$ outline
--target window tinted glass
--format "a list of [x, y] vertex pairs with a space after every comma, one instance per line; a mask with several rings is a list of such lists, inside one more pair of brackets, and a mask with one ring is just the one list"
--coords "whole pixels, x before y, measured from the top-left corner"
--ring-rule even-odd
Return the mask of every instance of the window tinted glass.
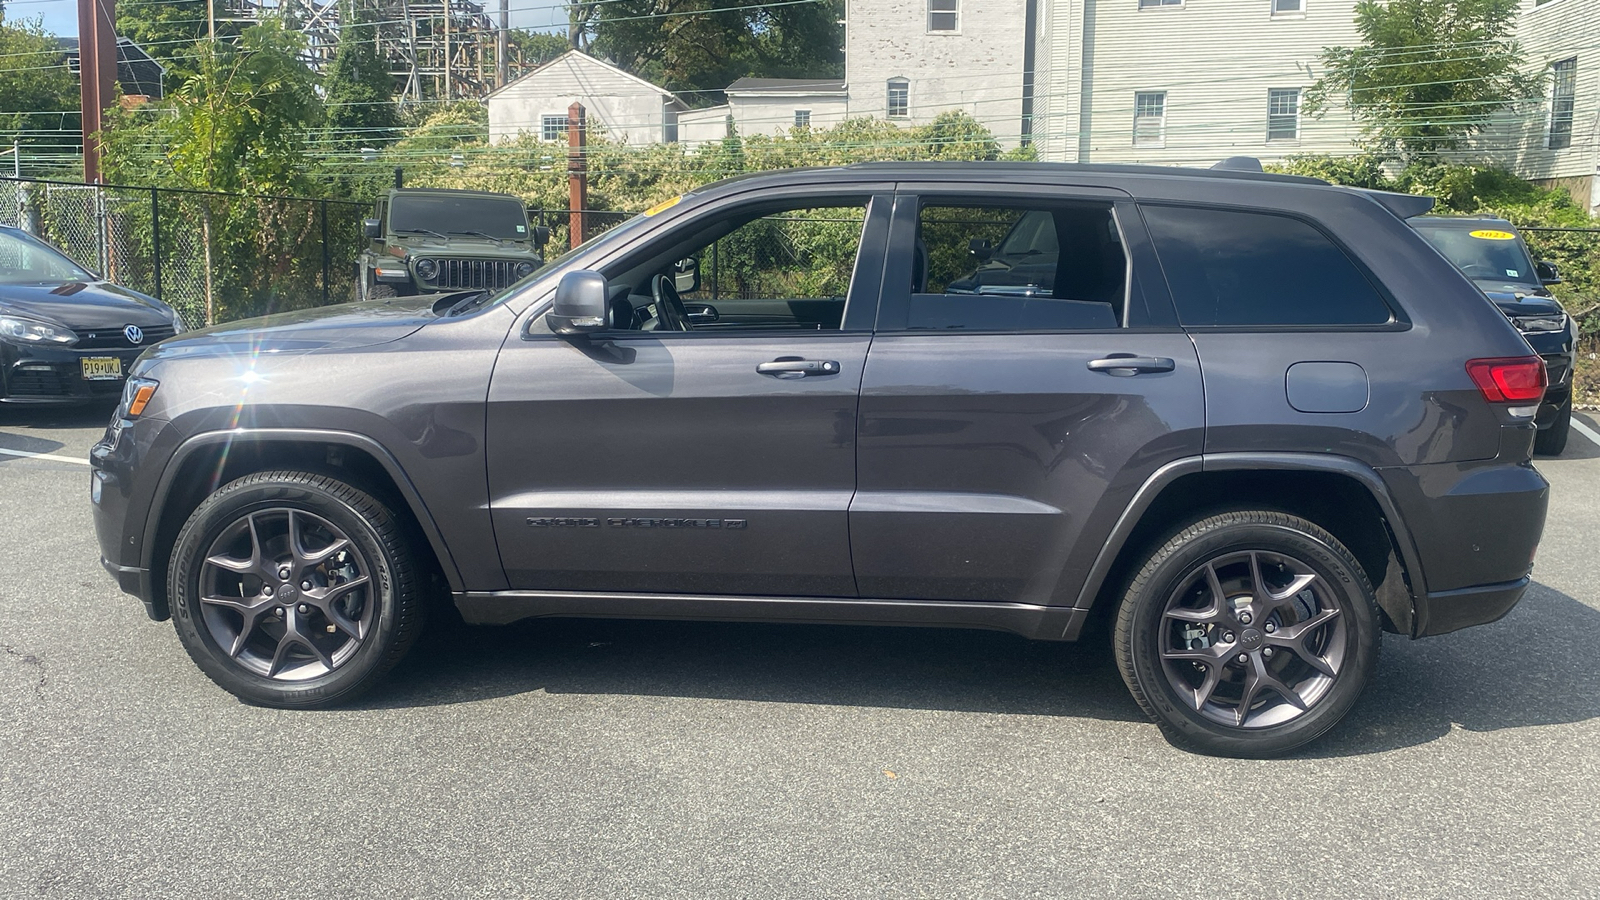
[[1392, 319], [1387, 305], [1350, 259], [1321, 232], [1298, 219], [1272, 214], [1145, 205], [1142, 210], [1170, 286], [1181, 323], [1187, 326], [1382, 324]]
[[920, 213], [917, 245], [914, 249], [911, 294], [904, 328], [911, 330], [1038, 331], [1114, 329], [1120, 325], [1124, 303], [1126, 262], [1109, 207], [1067, 206], [1051, 209], [1007, 207], [926, 205]]

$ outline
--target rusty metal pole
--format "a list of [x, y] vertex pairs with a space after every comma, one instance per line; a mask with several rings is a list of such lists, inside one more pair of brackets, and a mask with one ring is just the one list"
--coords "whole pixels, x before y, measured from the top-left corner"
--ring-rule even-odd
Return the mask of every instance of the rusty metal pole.
[[568, 109], [567, 127], [569, 146], [568, 163], [569, 185], [569, 245], [575, 247], [583, 242], [586, 233], [584, 219], [587, 206], [587, 172], [585, 148], [586, 144], [586, 120], [584, 107], [575, 101]]
[[114, 97], [117, 52], [114, 24], [115, 11], [114, 0], [78, 0], [81, 116], [84, 154], [84, 181], [97, 184], [102, 180], [101, 171], [102, 152], [99, 135], [103, 128], [103, 113]]

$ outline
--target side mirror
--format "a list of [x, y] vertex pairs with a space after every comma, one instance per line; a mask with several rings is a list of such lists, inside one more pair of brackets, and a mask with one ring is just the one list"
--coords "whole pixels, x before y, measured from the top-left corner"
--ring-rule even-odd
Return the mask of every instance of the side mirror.
[[1535, 265], [1536, 273], [1542, 285], [1551, 285], [1563, 283], [1558, 268], [1552, 263], [1548, 261], [1537, 261]]
[[379, 220], [374, 218], [363, 219], [362, 225], [365, 237], [369, 239], [377, 239], [381, 237], [381, 224]]
[[980, 262], [987, 262], [992, 258], [993, 250], [991, 242], [986, 239], [974, 238], [969, 241], [969, 250], [978, 258]]
[[692, 256], [678, 261], [674, 265], [674, 285], [679, 294], [693, 293], [700, 288], [700, 280], [698, 260]]
[[554, 333], [562, 335], [578, 335], [601, 331], [606, 327], [608, 296], [608, 287], [605, 277], [592, 270], [576, 270], [564, 275], [558, 285], [551, 311], [547, 315], [547, 322]]
[[537, 225], [532, 227], [532, 239], [535, 247], [542, 248], [548, 244], [551, 236], [551, 230], [548, 226], [542, 225]]

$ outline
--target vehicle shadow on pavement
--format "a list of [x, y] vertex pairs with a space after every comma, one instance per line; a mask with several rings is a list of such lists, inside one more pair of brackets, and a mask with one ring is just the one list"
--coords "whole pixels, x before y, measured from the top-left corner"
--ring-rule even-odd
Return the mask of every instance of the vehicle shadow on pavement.
[[415, 648], [410, 659], [362, 705], [373, 707], [408, 707], [469, 702], [537, 690], [576, 694], [613, 694], [1080, 717], [1132, 722], [1144, 719], [1119, 678], [1104, 638], [1076, 644], [1030, 641], [1000, 632], [886, 627], [597, 620], [529, 621], [495, 629], [447, 625]]
[[53, 453], [66, 447], [62, 441], [29, 434], [30, 429], [50, 430], [82, 428], [104, 428], [114, 407], [104, 402], [74, 406], [33, 406], [18, 404], [0, 404], [0, 448], [27, 453]]
[[1348, 718], [1328, 736], [1297, 755], [1308, 759], [1367, 754], [1423, 744], [1445, 736], [1456, 727], [1472, 732], [1575, 723], [1600, 718], [1600, 610], [1537, 582], [1513, 611], [1500, 622], [1413, 642], [1401, 636], [1386, 635], [1377, 674]]

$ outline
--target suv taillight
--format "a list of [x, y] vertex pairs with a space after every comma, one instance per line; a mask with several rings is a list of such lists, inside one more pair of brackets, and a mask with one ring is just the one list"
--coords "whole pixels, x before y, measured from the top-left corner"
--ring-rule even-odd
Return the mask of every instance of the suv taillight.
[[1547, 375], [1544, 361], [1535, 355], [1524, 357], [1475, 359], [1466, 363], [1467, 372], [1487, 400], [1494, 403], [1538, 404], [1547, 386]]

